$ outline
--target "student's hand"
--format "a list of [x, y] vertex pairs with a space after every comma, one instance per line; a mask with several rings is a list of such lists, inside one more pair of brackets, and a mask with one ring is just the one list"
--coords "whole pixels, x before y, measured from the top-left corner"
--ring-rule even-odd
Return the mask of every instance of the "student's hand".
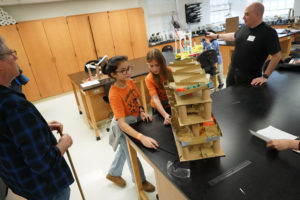
[[59, 122], [55, 121], [51, 121], [47, 123], [49, 124], [48, 125], [51, 131], [57, 130], [59, 133], [59, 131], [63, 132], [63, 125]]
[[140, 115], [140, 116], [143, 121], [150, 122], [152, 121], [152, 117], [148, 115], [149, 114], [145, 112], [141, 112]]
[[56, 145], [59, 149], [61, 153], [62, 156], [73, 143], [72, 138], [71, 139], [70, 135], [66, 134], [63, 134], [63, 135], [59, 140], [58, 144]]
[[207, 32], [207, 33], [206, 37], [209, 38], [213, 39], [217, 39], [217, 34], [215, 34], [211, 32]]
[[252, 86], [261, 86], [267, 82], [267, 79], [263, 77], [257, 77], [259, 78], [254, 78], [251, 83]]
[[269, 141], [268, 141], [266, 146], [272, 148], [274, 148], [280, 151], [282, 150], [291, 149], [299, 149], [297, 148], [299, 144], [299, 140], [282, 139], [274, 139]]
[[156, 140], [154, 140], [154, 139], [144, 135], [142, 135], [140, 139], [141, 143], [146, 147], [150, 148], [157, 149], [158, 145], [159, 146]]
[[170, 116], [168, 113], [164, 118], [164, 125], [168, 125], [172, 123], [171, 122]]

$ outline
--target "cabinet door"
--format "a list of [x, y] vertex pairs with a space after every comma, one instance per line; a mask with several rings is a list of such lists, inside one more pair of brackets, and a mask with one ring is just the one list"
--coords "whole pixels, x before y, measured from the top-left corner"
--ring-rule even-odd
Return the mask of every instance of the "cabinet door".
[[77, 72], [80, 70], [75, 54], [75, 51], [72, 42], [68, 27], [66, 22], [66, 18], [62, 17], [58, 18], [54, 18], [50, 19], [42, 20], [45, 32], [55, 61], [56, 67], [61, 84], [64, 92], [72, 90], [72, 88], [69, 77], [66, 75]]
[[33, 73], [40, 91], [42, 97], [47, 97], [59, 94], [63, 92], [58, 75], [51, 51], [49, 45], [43, 26], [41, 21], [29, 21], [27, 22], [22, 22], [17, 25], [20, 36], [22, 40], [23, 44], [25, 50], [32, 68]]
[[23, 92], [28, 100], [33, 101], [37, 100], [41, 98], [39, 90], [36, 83], [35, 78], [33, 74], [26, 54], [21, 40], [19, 34], [17, 30], [16, 25], [12, 25], [8, 26], [0, 26], [0, 35], [4, 38], [5, 42], [10, 49], [16, 49], [18, 58], [17, 62], [20, 67], [22, 70], [24, 75], [29, 78], [29, 82], [24, 86], [23, 87]]
[[80, 69], [84, 70], [85, 63], [90, 60], [94, 60], [97, 59], [93, 38], [89, 22], [88, 15], [77, 15], [75, 16], [71, 16], [67, 17], [67, 19], [68, 25], [76, 55]]
[[137, 8], [133, 9], [129, 9], [127, 12], [130, 31], [131, 41], [133, 52], [134, 58], [138, 58], [147, 56], [146, 55], [148, 50], [148, 46], [146, 28], [145, 21], [144, 12], [142, 8]]
[[134, 59], [133, 51], [132, 48], [130, 32], [129, 27], [127, 14], [127, 10], [121, 10], [123, 11], [118, 11], [108, 12], [113, 40], [115, 48], [115, 51], [116, 55], [127, 55], [129, 59]]
[[114, 46], [110, 24], [107, 12], [100, 12], [102, 13], [89, 14], [89, 19], [95, 43], [97, 55], [98, 57], [102, 57], [107, 54], [109, 58], [113, 56], [115, 56], [115, 51]]

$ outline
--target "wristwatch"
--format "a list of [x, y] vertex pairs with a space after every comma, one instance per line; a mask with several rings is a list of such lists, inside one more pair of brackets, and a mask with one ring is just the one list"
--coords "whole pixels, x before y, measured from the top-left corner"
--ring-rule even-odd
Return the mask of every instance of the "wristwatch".
[[267, 79], [270, 77], [268, 75], [264, 73], [262, 76], [263, 77]]

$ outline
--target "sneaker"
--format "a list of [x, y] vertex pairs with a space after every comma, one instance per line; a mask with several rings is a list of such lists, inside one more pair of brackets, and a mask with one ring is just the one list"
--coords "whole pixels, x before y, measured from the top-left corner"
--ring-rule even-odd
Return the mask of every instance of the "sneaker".
[[144, 191], [149, 192], [154, 192], [155, 191], [155, 187], [149, 182], [146, 180], [143, 182], [142, 183], [142, 187]]
[[222, 89], [224, 85], [225, 84], [219, 84], [218, 89]]
[[126, 181], [120, 176], [112, 176], [109, 174], [107, 174], [106, 176], [106, 180], [107, 179], [111, 181], [120, 187], [125, 187], [126, 185]]

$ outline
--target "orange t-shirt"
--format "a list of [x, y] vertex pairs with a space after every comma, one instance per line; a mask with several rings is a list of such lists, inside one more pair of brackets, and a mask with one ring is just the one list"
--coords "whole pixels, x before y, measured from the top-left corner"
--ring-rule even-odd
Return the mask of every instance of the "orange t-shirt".
[[[151, 97], [152, 97], [157, 94], [161, 102], [168, 101], [167, 94], [166, 96], [166, 91], [164, 89], [160, 89], [154, 78], [153, 74], [150, 72], [146, 77], [145, 82]], [[160, 81], [162, 85], [166, 79], [166, 77], [160, 77]], [[154, 109], [155, 107], [155, 105], [153, 99], [151, 98], [151, 105]], [[170, 106], [168, 103], [167, 105], [163, 105], [164, 108], [166, 108]], [[171, 73], [171, 69], [169, 66], [168, 69]]]
[[128, 85], [124, 88], [119, 88], [113, 85], [111, 87], [109, 93], [109, 102], [114, 114], [116, 120], [121, 119], [119, 118], [125, 117], [129, 115], [136, 116], [136, 118], [139, 114], [139, 106], [138, 101], [137, 101], [140, 96], [140, 94], [135, 85], [133, 80], [129, 80], [125, 83]]

